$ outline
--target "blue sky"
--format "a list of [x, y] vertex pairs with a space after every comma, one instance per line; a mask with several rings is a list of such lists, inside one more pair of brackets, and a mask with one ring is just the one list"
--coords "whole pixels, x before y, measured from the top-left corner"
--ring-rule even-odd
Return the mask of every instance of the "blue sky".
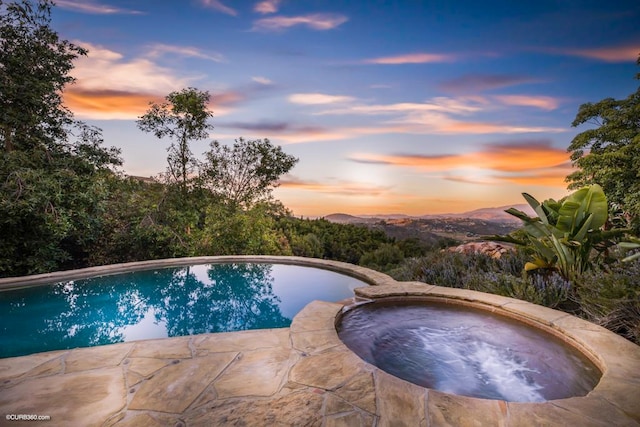
[[[570, 127], [581, 103], [624, 97], [638, 89], [636, 60], [640, 52], [640, 8], [635, 1], [412, 1], [196, 0], [174, 1], [58, 0], [53, 13], [53, 27], [65, 38], [89, 49], [88, 56], [77, 60], [73, 74], [78, 81], [65, 92], [65, 102], [79, 118], [102, 128], [106, 145], [121, 147], [126, 174], [149, 176], [165, 171], [167, 142], [137, 130], [134, 120], [144, 113], [150, 101], [158, 101], [172, 91], [193, 87], [211, 92], [214, 128], [211, 138], [230, 145], [236, 137], [267, 138], [301, 160], [276, 190], [276, 196], [297, 215], [315, 216], [338, 212], [358, 214], [397, 213], [415, 214], [457, 212], [478, 208], [523, 203], [520, 193], [527, 192], [541, 199], [567, 195], [564, 177], [571, 171], [566, 149], [577, 132], [587, 129]], [[210, 141], [195, 141], [191, 148], [198, 154], [206, 150]]]

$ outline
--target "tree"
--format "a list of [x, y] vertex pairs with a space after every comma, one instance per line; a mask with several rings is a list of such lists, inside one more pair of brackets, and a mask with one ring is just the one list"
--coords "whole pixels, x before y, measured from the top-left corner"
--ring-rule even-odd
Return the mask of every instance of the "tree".
[[[623, 100], [608, 98], [594, 104], [588, 103], [581, 105], [572, 126], [577, 126], [587, 123], [597, 126], [579, 133], [572, 141], [568, 149], [571, 153], [571, 159], [574, 167], [579, 168], [566, 178], [570, 189], [575, 189], [586, 185], [597, 184], [601, 185], [613, 207], [622, 210], [629, 223], [633, 224], [636, 230], [640, 230], [640, 88]], [[635, 77], [640, 79], [640, 73]]]
[[205, 184], [210, 190], [232, 206], [242, 208], [249, 208], [258, 202], [269, 200], [273, 189], [278, 186], [279, 178], [291, 170], [298, 160], [293, 156], [284, 153], [281, 147], [272, 145], [269, 139], [248, 141], [240, 137], [232, 147], [222, 145], [217, 141], [211, 142], [211, 150], [205, 153], [205, 161], [202, 172], [202, 178]]
[[59, 37], [50, 27], [51, 1], [41, 0], [35, 3], [23, 0], [5, 4], [0, 1], [0, 131], [0, 254], [0, 275], [10, 275], [40, 273], [60, 268], [83, 266], [100, 230], [106, 192], [105, 179], [113, 175], [111, 168], [121, 163], [118, 150], [102, 148], [101, 130], [73, 120], [73, 115], [62, 103], [61, 93], [66, 85], [75, 81], [68, 73], [73, 67], [73, 60], [87, 51]]
[[40, 0], [34, 6], [31, 1], [23, 0], [3, 5], [0, 0], [0, 6], [5, 8], [0, 15], [0, 146], [6, 152], [16, 150], [25, 150], [38, 147], [50, 149], [52, 144], [66, 140], [67, 128], [72, 122], [72, 113], [62, 105], [61, 93], [64, 87], [75, 80], [68, 74], [73, 67], [73, 60], [87, 51], [65, 40], [60, 40], [57, 33], [49, 27], [52, 2], [48, 0]]
[[171, 181], [179, 183], [183, 193], [187, 193], [190, 177], [195, 170], [197, 163], [189, 147], [189, 142], [193, 140], [199, 140], [208, 138], [209, 132], [214, 127], [207, 122], [214, 114], [206, 108], [210, 100], [210, 94], [206, 91], [200, 91], [192, 87], [173, 92], [165, 97], [166, 101], [160, 104], [151, 102], [149, 110], [137, 122], [138, 128], [145, 132], [150, 132], [160, 139], [166, 136], [174, 140], [168, 149], [168, 174]]

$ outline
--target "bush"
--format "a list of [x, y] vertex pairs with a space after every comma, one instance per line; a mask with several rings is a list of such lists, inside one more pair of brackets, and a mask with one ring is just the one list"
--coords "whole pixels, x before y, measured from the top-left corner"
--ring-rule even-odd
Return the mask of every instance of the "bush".
[[576, 282], [575, 291], [575, 298], [580, 307], [579, 315], [592, 322], [600, 325], [640, 345], [640, 259], [632, 262], [614, 266], [608, 271], [601, 269], [595, 270], [585, 274]]

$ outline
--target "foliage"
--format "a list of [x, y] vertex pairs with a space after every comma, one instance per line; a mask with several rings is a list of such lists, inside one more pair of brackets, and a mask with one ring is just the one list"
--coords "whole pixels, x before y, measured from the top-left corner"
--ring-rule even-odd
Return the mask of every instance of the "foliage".
[[513, 207], [505, 211], [523, 221], [524, 240], [511, 236], [492, 236], [493, 240], [510, 242], [526, 247], [532, 254], [534, 260], [525, 264], [525, 271], [544, 269], [557, 271], [567, 280], [573, 281], [592, 266], [594, 250], [602, 258], [605, 251], [614, 244], [612, 238], [621, 236], [629, 230], [624, 229], [602, 230], [608, 218], [608, 207], [606, 197], [600, 185], [595, 184], [583, 188], [558, 201], [549, 199], [541, 203], [527, 193], [522, 193], [525, 199], [539, 216], [531, 217]]
[[580, 308], [580, 315], [591, 321], [617, 333], [640, 345], [640, 261], [636, 260], [627, 264], [621, 264], [614, 266], [607, 270], [595, 269], [583, 275], [578, 282], [576, 288], [576, 300]]
[[404, 252], [396, 245], [388, 243], [384, 243], [374, 250], [363, 254], [360, 260], [360, 265], [381, 271], [390, 271], [398, 266], [404, 260]]
[[199, 252], [204, 255], [239, 255], [258, 254], [287, 255], [291, 254], [286, 239], [275, 227], [275, 216], [279, 214], [279, 206], [264, 202], [255, 204], [251, 208], [244, 210], [238, 210], [227, 204], [221, 203], [209, 205], [206, 212], [205, 223], [199, 243]]
[[[628, 241], [625, 241], [618, 243], [617, 247], [624, 251], [640, 249], [640, 238], [634, 236], [628, 237]], [[640, 259], [640, 251], [637, 251], [621, 260], [624, 262], [630, 262], [635, 260]]]
[[64, 87], [75, 80], [68, 74], [73, 67], [73, 60], [79, 56], [87, 54], [85, 50], [65, 40], [60, 40], [57, 33], [49, 27], [52, 2], [48, 0], [37, 1], [35, 5], [26, 0], [22, 0], [5, 4], [0, 18], [0, 145], [5, 152], [16, 150], [57, 150], [67, 137], [68, 126], [72, 124], [72, 113], [62, 105], [61, 93]]
[[[572, 126], [576, 127], [588, 123], [597, 126], [577, 134], [568, 149], [571, 153], [571, 160], [578, 169], [567, 177], [569, 188], [573, 189], [596, 183], [600, 184], [608, 196], [611, 203], [624, 211], [628, 222], [633, 225], [637, 232], [640, 229], [640, 87], [625, 99], [617, 100], [609, 97], [596, 103], [588, 103], [581, 105]], [[640, 56], [637, 63], [640, 65]]]
[[85, 265], [90, 255], [89, 247], [98, 239], [107, 195], [105, 182], [113, 175], [111, 168], [121, 163], [118, 150], [101, 148], [102, 139], [99, 130], [74, 121], [71, 113], [62, 105], [61, 92], [66, 84], [73, 82], [73, 78], [68, 74], [76, 57], [85, 54], [84, 50], [60, 38], [49, 26], [51, 2], [42, 0], [34, 5], [29, 1], [14, 2], [3, 5], [3, 13], [0, 17], [0, 233], [0, 276], [30, 274]]
[[464, 254], [445, 250], [434, 250], [419, 258], [406, 259], [392, 274], [397, 280], [412, 281], [419, 281], [440, 286], [468, 289], [497, 294], [551, 307], [561, 306], [568, 299], [568, 282], [556, 274], [545, 277], [537, 274], [529, 275], [522, 274], [527, 255], [521, 251], [504, 254], [501, 258], [496, 259], [481, 253]]
[[187, 191], [190, 179], [195, 171], [197, 162], [189, 147], [189, 141], [208, 138], [209, 132], [214, 127], [206, 122], [214, 114], [206, 108], [210, 98], [209, 92], [201, 91], [194, 88], [187, 88], [180, 91], [173, 92], [165, 97], [166, 101], [159, 104], [151, 102], [149, 110], [137, 121], [138, 128], [145, 132], [150, 132], [160, 139], [166, 136], [175, 141], [168, 147], [168, 182], [179, 183], [183, 193]]
[[[299, 219], [288, 216], [283, 216], [277, 220], [277, 227], [291, 244], [293, 254], [299, 256], [306, 256], [311, 251], [316, 257], [320, 258], [336, 260], [358, 264], [365, 253], [376, 250], [382, 244], [395, 242], [381, 231], [369, 229], [363, 226], [333, 223], [324, 219], [307, 220]], [[307, 240], [310, 244], [306, 246], [301, 240]]]
[[205, 153], [206, 159], [201, 172], [201, 177], [206, 187], [225, 201], [236, 207], [249, 208], [258, 203], [270, 200], [272, 190], [277, 187], [279, 178], [291, 170], [298, 160], [293, 156], [284, 153], [281, 147], [273, 145], [268, 139], [260, 140], [246, 140], [240, 137], [232, 147], [220, 144], [217, 140], [211, 143], [211, 149]]

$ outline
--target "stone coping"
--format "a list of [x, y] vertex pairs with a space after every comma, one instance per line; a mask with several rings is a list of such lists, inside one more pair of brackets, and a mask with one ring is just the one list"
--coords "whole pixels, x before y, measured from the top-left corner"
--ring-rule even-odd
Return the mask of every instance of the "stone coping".
[[[421, 426], [497, 425], [502, 426], [574, 425], [587, 426], [640, 426], [640, 347], [605, 329], [565, 313], [506, 297], [465, 290], [439, 287], [417, 282], [396, 282], [387, 276], [349, 264], [303, 259], [308, 266], [331, 265], [337, 272], [343, 268], [377, 286], [356, 289], [359, 299], [394, 298], [423, 298], [469, 305], [519, 319], [561, 337], [590, 356], [603, 372], [600, 382], [588, 395], [539, 403], [517, 403], [457, 396], [421, 387], [395, 377], [365, 362], [348, 349], [339, 339], [334, 324], [345, 306], [341, 303], [314, 301], [297, 314], [289, 328], [199, 335], [132, 342], [42, 353], [0, 360], [0, 425], [14, 425], [5, 416], [9, 414], [31, 414], [49, 416], [50, 420], [31, 424], [75, 426], [183, 426], [216, 425]], [[265, 262], [283, 261], [281, 257], [264, 257]], [[228, 260], [247, 261], [244, 257], [224, 257]], [[299, 258], [288, 258], [288, 263], [299, 264]]]
[[192, 265], [230, 263], [268, 263], [283, 264], [321, 268], [345, 274], [359, 279], [369, 284], [392, 284], [396, 281], [385, 274], [366, 268], [343, 262], [313, 258], [290, 256], [264, 256], [252, 255], [250, 256], [211, 256], [164, 259], [115, 264], [27, 276], [0, 278], [0, 291], [55, 283], [63, 281], [76, 280], [97, 276], [111, 275], [136, 271]]

